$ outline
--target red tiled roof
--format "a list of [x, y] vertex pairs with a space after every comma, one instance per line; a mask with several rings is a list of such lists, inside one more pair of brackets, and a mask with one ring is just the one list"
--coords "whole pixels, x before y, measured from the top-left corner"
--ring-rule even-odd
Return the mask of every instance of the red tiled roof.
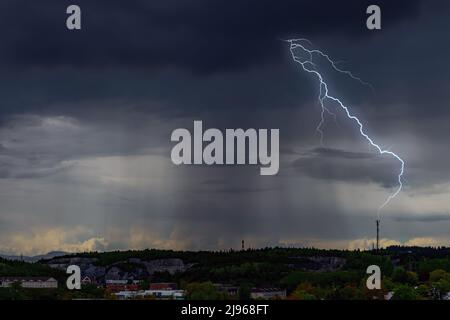
[[151, 289], [149, 290], [157, 290], [170, 289], [174, 290], [177, 289], [177, 284], [175, 283], [151, 283], [149, 288]]

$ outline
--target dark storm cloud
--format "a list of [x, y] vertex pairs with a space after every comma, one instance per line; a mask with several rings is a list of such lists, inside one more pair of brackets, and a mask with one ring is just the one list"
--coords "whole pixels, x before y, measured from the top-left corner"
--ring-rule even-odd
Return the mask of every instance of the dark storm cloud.
[[396, 176], [392, 170], [397, 166], [393, 166], [391, 160], [381, 159], [377, 154], [356, 152], [329, 148], [316, 148], [293, 162], [292, 166], [300, 171], [307, 176], [317, 179], [351, 182], [370, 183], [370, 182], [377, 183], [387, 188], [396, 185]]
[[273, 186], [275, 187], [260, 187], [252, 185], [247, 186], [243, 186], [242, 183], [240, 185], [236, 185], [228, 183], [225, 180], [221, 182], [205, 182], [202, 187], [195, 189], [189, 191], [196, 192], [202, 192], [225, 193], [233, 194], [254, 193], [259, 193], [277, 190], [280, 188]]
[[64, 165], [61, 159], [59, 159], [53, 155], [39, 154], [40, 155], [33, 154], [23, 157], [8, 155], [4, 155], [0, 154], [0, 179], [11, 178], [19, 179], [24, 178], [36, 178], [45, 177], [67, 169], [70, 165]]
[[[73, 165], [74, 161], [87, 157], [118, 156], [145, 154], [157, 154], [162, 146], [164, 146], [165, 138], [169, 135], [170, 129], [164, 129], [168, 124], [164, 124], [159, 120], [141, 114], [134, 117], [124, 119], [119, 123], [109, 119], [106, 123], [97, 121], [95, 123], [85, 122], [81, 123], [77, 120], [69, 117], [57, 116], [50, 116], [25, 115], [10, 117], [9, 122], [6, 126], [0, 126], [0, 179], [7, 178], [37, 178], [49, 176], [68, 169]], [[149, 131], [153, 129], [158, 129], [158, 135]], [[152, 136], [152, 140], [147, 139]]]
[[391, 219], [398, 222], [431, 222], [429, 223], [436, 222], [445, 222], [450, 221], [450, 214], [446, 213], [429, 213], [431, 214], [422, 215], [404, 216], [392, 217]]
[[370, 159], [374, 158], [374, 154], [369, 153], [357, 152], [343, 150], [337, 149], [327, 148], [321, 147], [323, 148], [317, 148], [313, 150], [313, 153], [317, 155], [321, 155], [325, 157], [332, 158], [354, 159]]
[[[366, 130], [380, 145], [401, 155], [406, 160], [405, 189], [392, 205], [403, 231], [390, 233], [404, 235], [414, 219], [433, 222], [419, 224], [422, 233], [444, 230], [446, 217], [434, 212], [445, 212], [446, 200], [428, 198], [428, 193], [445, 198], [436, 192], [448, 192], [440, 183], [448, 181], [447, 127], [449, 114], [444, 98], [448, 95], [448, 43], [444, 41], [449, 19], [442, 1], [376, 1], [382, 6], [383, 30], [370, 33], [365, 27], [365, 9], [372, 1], [186, 1], [43, 1], [5, 0], [0, 3], [0, 173], [0, 229], [7, 220], [10, 237], [12, 226], [22, 230], [34, 224], [64, 224], [69, 227], [82, 222], [101, 235], [105, 224], [133, 233], [129, 225], [139, 225], [147, 235], [164, 230], [159, 241], [170, 244], [170, 234], [182, 226], [179, 241], [189, 244], [189, 238], [196, 234], [202, 238], [191, 243], [196, 249], [215, 248], [218, 236], [231, 242], [246, 236], [263, 239], [263, 244], [274, 245], [282, 237], [363, 237], [373, 232], [372, 216], [380, 204], [372, 195], [374, 183], [385, 187], [396, 186], [399, 163], [394, 159], [367, 152], [367, 141], [362, 141], [355, 124], [331, 105], [337, 116], [336, 127], [329, 118], [324, 127], [325, 144], [334, 148], [314, 148], [321, 143], [315, 130], [321, 114], [317, 103], [318, 87], [316, 79], [304, 73], [290, 60], [288, 47], [279, 38], [305, 36], [336, 59], [345, 60], [342, 66], [374, 85], [376, 94], [341, 75], [333, 76], [324, 71], [331, 88], [363, 122]], [[192, 128], [193, 119], [204, 121], [205, 128], [280, 128], [281, 173], [274, 177], [259, 177], [257, 167], [233, 167], [173, 166], [170, 160], [170, 134], [174, 128]], [[72, 33], [65, 28], [66, 6], [75, 3], [82, 7], [83, 30]], [[431, 58], [424, 61], [431, 48], [437, 48]], [[437, 208], [426, 208], [430, 200]], [[110, 243], [118, 240], [112, 233]], [[124, 241], [121, 249], [131, 245]]]
[[[97, 67], [101, 66], [172, 67], [186, 69], [198, 73], [238, 69], [270, 60], [277, 61], [284, 52], [279, 43], [280, 38], [288, 36], [309, 36], [319, 34], [332, 34], [356, 37], [368, 34], [365, 25], [365, 10], [373, 1], [360, 0], [346, 1], [314, 1], [304, 0], [272, 1], [268, 0], [236, 1], [174, 1], [137, 1], [127, 2], [115, 0], [92, 1], [80, 0], [75, 2], [82, 8], [82, 31], [70, 32], [65, 28], [65, 8], [74, 1], [48, 0], [40, 1], [8, 0], [0, 4], [1, 19], [0, 32], [2, 38], [0, 58], [3, 64], [10, 65]], [[399, 0], [395, 1], [378, 1], [383, 7], [383, 16], [385, 27], [418, 13], [419, 0]]]

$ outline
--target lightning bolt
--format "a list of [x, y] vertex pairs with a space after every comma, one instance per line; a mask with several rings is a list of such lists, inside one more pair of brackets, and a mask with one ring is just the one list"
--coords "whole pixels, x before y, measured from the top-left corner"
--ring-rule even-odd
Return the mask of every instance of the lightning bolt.
[[[290, 52], [293, 60], [301, 66], [304, 71], [313, 75], [319, 80], [319, 96], [318, 98], [321, 109], [321, 119], [316, 129], [320, 133], [321, 141], [323, 145], [323, 132], [322, 127], [325, 120], [325, 113], [332, 115], [336, 118], [336, 115], [328, 109], [325, 102], [331, 101], [337, 104], [344, 112], [346, 116], [357, 124], [360, 133], [370, 145], [376, 149], [380, 155], [388, 155], [398, 160], [401, 165], [399, 173], [397, 177], [398, 182], [398, 186], [394, 193], [390, 194], [378, 209], [378, 218], [380, 218], [380, 211], [394, 199], [401, 191], [403, 187], [403, 178], [405, 163], [403, 159], [394, 152], [384, 149], [379, 145], [365, 132], [363, 124], [356, 116], [352, 114], [347, 106], [339, 99], [329, 94], [328, 86], [321, 73], [317, 71], [317, 67], [314, 61], [314, 57], [320, 57], [326, 60], [335, 71], [346, 75], [364, 85], [368, 86], [373, 90], [372, 86], [350, 72], [342, 69], [338, 67], [337, 63], [332, 60], [330, 56], [317, 49], [310, 49], [306, 46], [312, 46], [310, 41], [304, 38], [284, 40], [290, 44]], [[295, 53], [300, 50], [301, 56]]]

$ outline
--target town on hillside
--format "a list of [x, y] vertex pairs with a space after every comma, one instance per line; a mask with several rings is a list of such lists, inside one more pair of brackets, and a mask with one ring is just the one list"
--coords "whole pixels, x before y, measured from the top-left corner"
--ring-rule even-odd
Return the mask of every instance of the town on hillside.
[[[54, 256], [41, 258], [37, 261], [23, 258], [0, 258], [0, 299], [59, 299], [64, 300], [75, 299], [216, 300], [268, 300], [275, 299], [300, 300], [450, 300], [450, 248], [390, 247], [385, 249], [365, 251], [323, 250], [308, 248], [272, 248], [220, 251], [179, 251], [150, 249], [137, 251], [93, 252], [72, 254], [62, 253]], [[366, 285], [367, 276], [366, 267], [376, 265], [380, 267], [382, 279], [380, 290], [369, 290]], [[68, 290], [66, 283], [68, 275], [65, 270], [72, 265], [79, 266], [81, 273], [81, 290]]]

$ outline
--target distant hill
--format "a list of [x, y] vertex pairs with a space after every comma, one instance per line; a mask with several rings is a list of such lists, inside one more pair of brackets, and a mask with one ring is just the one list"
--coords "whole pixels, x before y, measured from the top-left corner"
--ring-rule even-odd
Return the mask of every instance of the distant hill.
[[43, 255], [29, 256], [6, 255], [4, 255], [0, 254], [0, 257], [7, 260], [14, 261], [22, 261], [31, 263], [34, 262], [41, 260], [51, 259], [56, 257], [68, 255], [69, 253], [61, 251], [53, 251]]

